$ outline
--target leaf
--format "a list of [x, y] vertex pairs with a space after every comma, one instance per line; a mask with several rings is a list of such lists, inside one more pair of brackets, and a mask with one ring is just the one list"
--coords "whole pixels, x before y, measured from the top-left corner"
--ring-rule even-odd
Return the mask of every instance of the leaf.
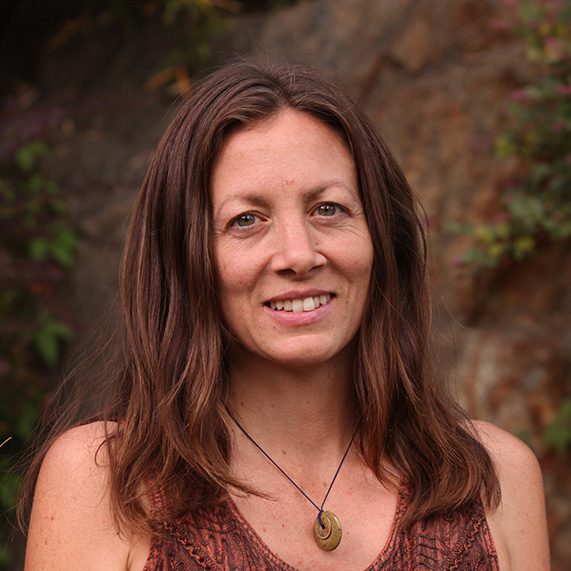
[[512, 140], [506, 136], [501, 136], [496, 139], [495, 144], [495, 153], [498, 158], [503, 158], [508, 157], [513, 155], [515, 151], [515, 148]]
[[22, 441], [26, 441], [32, 433], [38, 416], [38, 409], [34, 402], [26, 401], [22, 406], [18, 416], [18, 421], [16, 427], [16, 432]]
[[5, 181], [1, 180], [0, 183], [0, 191], [3, 198], [7, 203], [13, 203], [16, 199], [16, 193], [14, 188]]
[[60, 322], [54, 320], [49, 323], [49, 327], [51, 334], [57, 337], [62, 340], [68, 340], [72, 335], [71, 329], [66, 325]]
[[493, 243], [494, 239], [494, 232], [492, 228], [488, 225], [478, 225], [475, 229], [475, 237], [479, 240], [487, 244]]
[[73, 252], [57, 243], [51, 243], [50, 246], [50, 254], [53, 260], [55, 261], [65, 268], [69, 268], [73, 265], [74, 259]]
[[494, 243], [487, 248], [487, 251], [490, 256], [494, 258], [499, 258], [505, 253], [506, 247], [504, 244], [500, 243]]
[[0, 290], [0, 309], [10, 309], [16, 302], [21, 295], [17, 289], [13, 288], [9, 288]]
[[37, 174], [30, 177], [26, 182], [26, 187], [31, 196], [35, 196], [39, 195], [42, 191], [44, 187], [45, 182], [43, 178]]
[[502, 222], [495, 225], [495, 231], [496, 237], [503, 240], [507, 239], [510, 235], [510, 225], [506, 222]]
[[49, 245], [49, 251], [51, 258], [67, 269], [72, 266], [74, 261], [74, 256], [77, 245], [77, 239], [75, 234], [68, 228], [62, 228]]
[[514, 243], [514, 255], [516, 259], [520, 259], [524, 257], [534, 249], [535, 245], [535, 241], [533, 237], [529, 236], [524, 236], [517, 239]]
[[2, 476], [0, 483], [0, 506], [5, 510], [13, 509], [15, 505], [20, 483], [20, 479], [15, 473], [9, 473]]
[[547, 446], [553, 449], [560, 455], [564, 455], [569, 446], [571, 446], [571, 399], [566, 399], [561, 405], [557, 414], [551, 424], [549, 425], [544, 434], [544, 441]]
[[48, 150], [47, 145], [40, 141], [35, 141], [20, 148], [17, 152], [15, 158], [15, 162], [22, 172], [27, 173], [32, 171], [36, 167], [37, 159], [47, 154]]
[[36, 348], [44, 361], [52, 369], [57, 363], [59, 356], [59, 346], [57, 338], [52, 335], [48, 330], [44, 329], [36, 334], [35, 341]]
[[527, 229], [534, 230], [544, 218], [544, 202], [538, 197], [532, 196], [528, 196], [521, 194], [517, 194], [512, 200], [509, 205], [509, 212], [512, 217], [522, 223]]
[[30, 242], [29, 247], [29, 253], [30, 257], [34, 260], [40, 260], [44, 259], [47, 255], [49, 247], [49, 243], [45, 239], [41, 238], [35, 238]]
[[72, 335], [71, 329], [66, 325], [55, 320], [47, 312], [41, 312], [38, 318], [40, 325], [33, 336], [33, 342], [38, 353], [46, 365], [51, 368], [55, 367], [60, 357], [63, 343], [69, 339]]
[[54, 182], [53, 181], [49, 181], [45, 183], [45, 187], [46, 193], [50, 195], [55, 195], [53, 196], [58, 195], [60, 190], [58, 185]]

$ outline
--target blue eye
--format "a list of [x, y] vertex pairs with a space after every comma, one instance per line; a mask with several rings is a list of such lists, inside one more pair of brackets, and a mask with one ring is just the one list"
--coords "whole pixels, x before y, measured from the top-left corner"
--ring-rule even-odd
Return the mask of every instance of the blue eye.
[[233, 220], [232, 225], [235, 225], [239, 227], [247, 227], [251, 226], [255, 223], [256, 219], [255, 215], [250, 213], [242, 214]]
[[316, 208], [316, 212], [321, 216], [333, 216], [339, 212], [341, 208], [337, 204], [331, 203], [325, 203], [320, 205]]

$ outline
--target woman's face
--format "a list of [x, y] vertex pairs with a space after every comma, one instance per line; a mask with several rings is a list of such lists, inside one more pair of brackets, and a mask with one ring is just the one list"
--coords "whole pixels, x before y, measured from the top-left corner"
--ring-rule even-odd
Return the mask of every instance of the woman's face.
[[373, 257], [373, 247], [359, 196], [355, 166], [343, 139], [332, 129], [305, 113], [287, 109], [276, 116], [232, 134], [226, 139], [214, 168], [211, 189], [215, 231], [214, 244], [220, 298], [224, 319], [237, 342], [232, 349], [290, 366], [302, 366], [326, 362], [340, 356], [347, 356], [365, 310]]

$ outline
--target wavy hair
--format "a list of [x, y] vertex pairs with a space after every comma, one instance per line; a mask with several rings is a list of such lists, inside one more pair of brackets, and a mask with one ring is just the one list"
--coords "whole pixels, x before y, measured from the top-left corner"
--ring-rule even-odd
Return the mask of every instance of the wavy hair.
[[[256, 493], [229, 475], [230, 441], [229, 420], [223, 405], [226, 397], [225, 342], [213, 260], [211, 211], [209, 193], [212, 171], [222, 143], [231, 131], [265, 120], [286, 107], [306, 113], [335, 129], [344, 138], [356, 165], [360, 194], [375, 251], [367, 308], [357, 339], [354, 363], [354, 387], [362, 417], [358, 446], [364, 460], [380, 481], [395, 484], [385, 459], [406, 479], [410, 501], [402, 524], [481, 500], [490, 508], [499, 503], [499, 485], [494, 465], [462, 410], [448, 397], [442, 382], [432, 377], [429, 358], [430, 302], [427, 283], [425, 235], [417, 201], [394, 157], [364, 114], [340, 89], [300, 64], [261, 64], [244, 61], [230, 64], [208, 76], [181, 107], [162, 138], [153, 157], [136, 204], [124, 250], [121, 271], [123, 350], [116, 373], [108, 379], [109, 399], [96, 418], [118, 423], [106, 431], [112, 503], [118, 524], [131, 529], [148, 529], [151, 516], [145, 506], [145, 482], [161, 487], [172, 500], [162, 517], [173, 517], [220, 500], [228, 486]], [[23, 488], [29, 500], [43, 455], [64, 425], [58, 426], [35, 459]]]

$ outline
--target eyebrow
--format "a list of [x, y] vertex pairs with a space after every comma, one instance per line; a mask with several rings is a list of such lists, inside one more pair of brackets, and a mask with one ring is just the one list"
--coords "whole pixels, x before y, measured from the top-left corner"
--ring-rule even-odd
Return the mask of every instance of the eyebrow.
[[[219, 206], [215, 214], [219, 212], [224, 206], [230, 202], [238, 200], [257, 206], [264, 207], [268, 205], [268, 201], [265, 196], [257, 192], [240, 193], [239, 191], [225, 199]], [[318, 197], [328, 190], [334, 187], [341, 187], [352, 194], [357, 195], [356, 191], [339, 181], [328, 181], [308, 191], [304, 196], [305, 201], [310, 202]]]

